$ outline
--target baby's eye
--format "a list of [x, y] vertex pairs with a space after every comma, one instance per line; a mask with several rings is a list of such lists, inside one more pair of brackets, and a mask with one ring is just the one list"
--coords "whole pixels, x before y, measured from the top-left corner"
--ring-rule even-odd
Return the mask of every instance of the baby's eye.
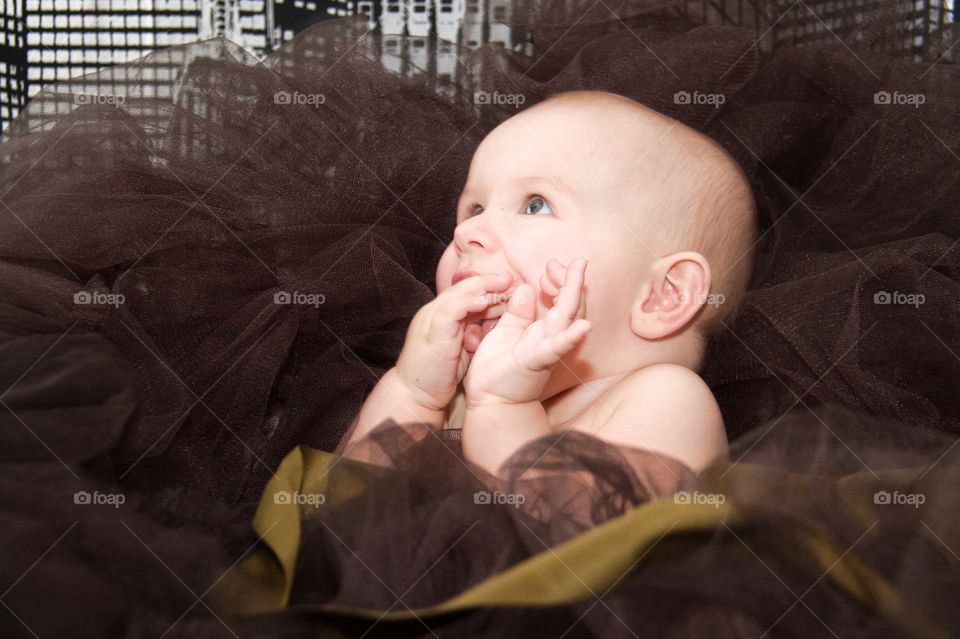
[[539, 215], [545, 211], [548, 213], [552, 213], [550, 206], [541, 196], [533, 196], [528, 202], [524, 210], [524, 214]]
[[477, 215], [483, 211], [483, 207], [477, 204], [472, 207], [467, 207], [463, 209], [464, 213], [457, 213], [457, 224], [459, 224], [476, 215]]

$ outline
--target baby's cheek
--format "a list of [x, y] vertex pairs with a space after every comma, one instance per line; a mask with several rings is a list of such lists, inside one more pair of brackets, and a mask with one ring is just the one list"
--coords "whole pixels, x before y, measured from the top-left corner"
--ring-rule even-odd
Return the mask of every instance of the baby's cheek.
[[451, 245], [444, 253], [440, 260], [435, 274], [436, 280], [436, 286], [438, 294], [450, 287], [452, 277], [455, 271], [455, 261], [456, 257]]

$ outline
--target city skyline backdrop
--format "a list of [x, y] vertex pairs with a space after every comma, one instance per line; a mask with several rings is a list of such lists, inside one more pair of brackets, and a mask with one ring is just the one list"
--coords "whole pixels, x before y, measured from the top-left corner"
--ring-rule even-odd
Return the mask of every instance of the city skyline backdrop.
[[[5, 130], [30, 99], [49, 84], [97, 72], [112, 65], [135, 60], [155, 50], [223, 35], [261, 59], [319, 20], [364, 14], [378, 42], [382, 64], [400, 73], [401, 52], [419, 69], [432, 69], [438, 77], [450, 79], [456, 71], [456, 59], [461, 47], [473, 48], [489, 43], [533, 53], [523, 34], [512, 33], [507, 23], [516, 4], [511, 0], [4, 0], [3, 33], [0, 42], [0, 130]], [[761, 38], [760, 47], [768, 50], [781, 42], [799, 43], [837, 37], [836, 33], [852, 33], [865, 13], [895, 6], [902, 7], [904, 42], [890, 43], [891, 48], [910, 50], [916, 57], [957, 59], [957, 24], [960, 20], [954, 0], [808, 0], [801, 5], [781, 0], [776, 11], [761, 11], [753, 0], [700, 0], [682, 3], [680, 13], [692, 14], [703, 22], [735, 24], [755, 28]], [[157, 92], [169, 91], [169, 74], [183, 73], [179, 63], [148, 70], [157, 81]], [[567, 0], [527, 0], [526, 7], [541, 2], [554, 6]], [[435, 45], [425, 46], [429, 37], [434, 37]]]

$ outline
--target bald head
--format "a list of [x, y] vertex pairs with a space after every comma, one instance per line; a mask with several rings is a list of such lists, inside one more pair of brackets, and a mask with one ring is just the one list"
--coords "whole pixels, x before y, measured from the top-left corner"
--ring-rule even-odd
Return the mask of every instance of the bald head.
[[711, 290], [722, 303], [706, 307], [696, 326], [706, 338], [720, 331], [736, 310], [747, 288], [752, 271], [757, 229], [756, 208], [750, 185], [736, 161], [714, 140], [679, 122], [626, 97], [602, 91], [574, 91], [556, 94], [531, 107], [511, 120], [564, 117], [582, 124], [570, 127], [569, 143], [584, 153], [599, 154], [603, 159], [609, 185], [620, 193], [624, 212], [640, 209], [640, 215], [628, 216], [638, 224], [638, 234], [647, 248], [664, 255], [680, 251], [697, 251], [710, 263], [713, 279]]

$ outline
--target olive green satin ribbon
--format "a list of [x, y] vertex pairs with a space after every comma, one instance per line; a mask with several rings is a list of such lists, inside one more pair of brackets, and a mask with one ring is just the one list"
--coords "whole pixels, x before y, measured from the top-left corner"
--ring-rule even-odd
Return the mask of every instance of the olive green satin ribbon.
[[[427, 608], [383, 611], [324, 604], [288, 605], [300, 541], [302, 517], [321, 516], [324, 505], [296, 504], [293, 494], [323, 496], [328, 499], [347, 499], [366, 490], [368, 476], [390, 471], [300, 445], [285, 457], [263, 494], [252, 524], [264, 544], [231, 570], [213, 589], [213, 603], [228, 617], [233, 618], [291, 610], [310, 610], [384, 620], [410, 620], [484, 606], [555, 606], [602, 596], [632, 570], [642, 569], [643, 561], [661, 540], [680, 533], [721, 531], [726, 526], [733, 532], [749, 521], [748, 510], [734, 507], [736, 497], [724, 494], [727, 487], [741, 491], [755, 486], [758, 498], [776, 496], [780, 491], [811, 490], [808, 477], [758, 465], [740, 463], [716, 465], [703, 472], [701, 490], [726, 495], [724, 503], [677, 503], [672, 497], [645, 503], [610, 521], [529, 558], [436, 605]], [[799, 527], [793, 540], [763, 539], [777, 546], [801, 541], [819, 564], [812, 571], [835, 582], [877, 613], [905, 624], [912, 636], [947, 637], [943, 629], [907, 607], [899, 593], [879, 574], [858, 559], [856, 549], [843, 548], [819, 531]], [[836, 480], [837, 496], [860, 520], [865, 531], [878, 520], [869, 506], [879, 482], [865, 471]], [[905, 485], [925, 468], [883, 471], [885, 481]], [[336, 465], [338, 495], [326, 495], [327, 477]], [[796, 548], [781, 547], [785, 557], [797, 554]], [[915, 488], [933, 484], [933, 472]], [[748, 545], [740, 535], [734, 543]], [[748, 506], [750, 494], [742, 498]]]

